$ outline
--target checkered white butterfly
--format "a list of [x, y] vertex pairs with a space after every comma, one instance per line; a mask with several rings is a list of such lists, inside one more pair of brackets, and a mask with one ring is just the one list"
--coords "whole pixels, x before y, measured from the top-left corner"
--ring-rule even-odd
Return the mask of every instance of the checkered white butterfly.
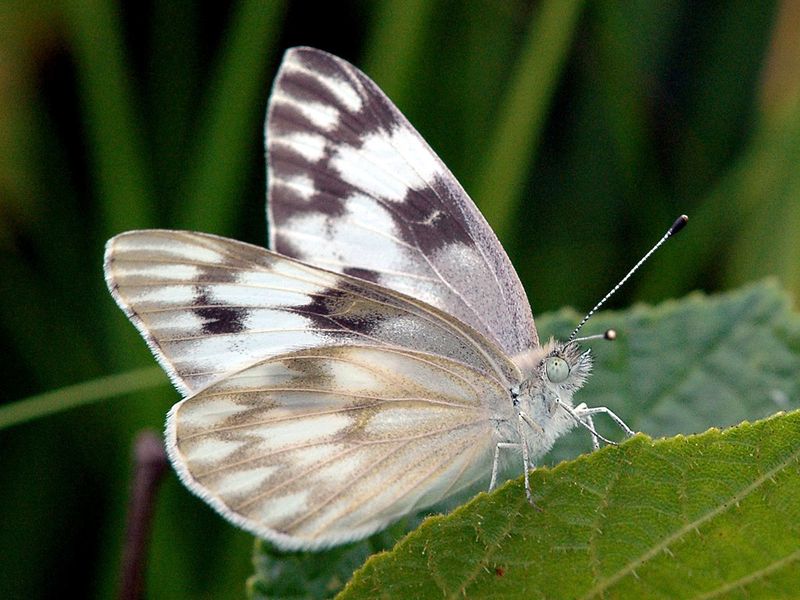
[[499, 462], [512, 448], [521, 453], [528, 496], [527, 470], [562, 434], [578, 423], [589, 429], [598, 445], [590, 417], [605, 412], [627, 432], [631, 431], [607, 408], [572, 407], [572, 397], [590, 372], [591, 358], [575, 341], [540, 343], [524, 290], [500, 243], [456, 179], [380, 89], [363, 73], [345, 61], [316, 49], [297, 48], [287, 51], [272, 90], [266, 124], [270, 250], [207, 234], [165, 230], [130, 231], [108, 241], [104, 273], [112, 295], [139, 331], [184, 398], [169, 411], [165, 436], [170, 459], [184, 483], [230, 521], [286, 550], [318, 549], [365, 537], [406, 514], [431, 505], [484, 479], [496, 483]]

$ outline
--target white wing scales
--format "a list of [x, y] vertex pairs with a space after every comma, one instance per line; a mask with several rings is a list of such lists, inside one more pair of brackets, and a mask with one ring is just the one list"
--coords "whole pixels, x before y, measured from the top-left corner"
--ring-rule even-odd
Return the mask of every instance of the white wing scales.
[[266, 133], [268, 161], [268, 211], [271, 249], [327, 269], [360, 277], [422, 300], [463, 321], [491, 339], [511, 357], [539, 344], [527, 298], [511, 263], [493, 232], [453, 175], [385, 95], [367, 76], [344, 60], [311, 48], [294, 48], [286, 53], [271, 94]]
[[499, 383], [453, 360], [428, 354], [369, 346], [350, 346], [306, 350], [262, 361], [217, 383], [173, 407], [167, 423], [168, 447], [184, 481], [225, 515], [243, 527], [287, 549], [315, 549], [366, 536], [407, 513], [430, 504], [488, 477], [494, 448], [494, 409], [508, 399], [506, 390]]
[[207, 234], [166, 230], [145, 230], [123, 233], [107, 243], [105, 277], [116, 300], [143, 335], [154, 353], [175, 384], [186, 393], [193, 393], [204, 386], [258, 360], [303, 348], [359, 343], [405, 348], [444, 356], [463, 362], [492, 376], [510, 381], [516, 378], [515, 368], [500, 352], [474, 331], [433, 307], [361, 280], [312, 267], [255, 246]]

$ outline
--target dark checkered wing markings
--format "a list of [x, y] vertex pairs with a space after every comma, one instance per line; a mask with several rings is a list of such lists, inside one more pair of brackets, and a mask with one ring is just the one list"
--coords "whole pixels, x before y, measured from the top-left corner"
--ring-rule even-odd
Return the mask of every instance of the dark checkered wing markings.
[[[388, 280], [393, 279], [395, 283], [394, 288], [407, 293], [412, 290], [427, 289], [437, 289], [436, 295], [425, 296], [426, 302], [442, 297], [443, 287], [452, 295], [451, 299], [470, 313], [469, 323], [478, 330], [485, 332], [490, 330], [489, 324], [485, 323], [481, 312], [470, 304], [470, 299], [466, 297], [439, 273], [434, 263], [417, 244], [412, 245], [404, 242], [397, 236], [392, 236], [351, 219], [349, 224], [354, 228], [361, 228], [376, 235], [384, 237], [416, 254], [419, 262], [428, 266], [432, 276], [427, 276], [399, 271], [390, 271], [371, 264], [367, 273], [363, 268], [355, 267], [351, 261], [331, 260], [327, 257], [329, 253], [317, 256], [312, 262], [316, 264], [375, 281], [382, 276], [381, 283], [385, 284]], [[330, 165], [325, 161], [309, 163], [303, 152], [293, 153], [299, 148], [309, 150], [315, 146], [308, 143], [308, 137], [294, 136], [290, 145], [286, 140], [274, 135], [276, 143], [270, 147], [274, 150], [272, 163], [277, 167], [282, 164], [285, 170], [297, 171], [298, 167], [305, 168], [306, 172], [315, 174], [316, 188], [308, 185], [308, 181], [301, 179], [281, 179], [282, 168], [274, 168], [269, 179], [276, 184], [275, 190], [283, 184], [301, 195], [316, 193], [320, 200], [324, 200], [324, 196], [331, 196], [326, 187], [334, 178], [333, 190], [340, 191], [339, 179], [331, 176]], [[414, 193], [418, 194], [430, 187], [426, 178], [415, 170], [411, 160], [405, 159], [411, 170], [405, 172], [406, 178], [400, 178], [388, 162], [374, 159], [371, 153], [363, 151], [358, 154], [357, 160], [362, 176], [369, 176], [369, 180], [359, 186], [354, 180], [350, 182], [353, 191], [368, 197], [391, 214], [395, 222], [402, 222], [408, 225], [415, 225], [391, 203], [383, 200], [379, 193], [381, 188], [393, 180], [395, 189], [410, 190]], [[307, 242], [310, 236], [307, 232], [275, 227], [272, 231], [281, 236], [288, 245], [294, 242], [295, 248]], [[369, 130], [368, 122], [362, 119], [353, 124], [355, 119], [348, 114], [350, 118], [346, 119], [348, 131], [352, 134]], [[313, 86], [295, 86], [302, 90], [306, 104], [305, 113], [314, 113], [310, 100], [315, 97]], [[392, 138], [386, 138], [392, 151], [401, 157], [405, 150], [392, 144]], [[284, 94], [276, 94], [275, 105], [279, 106], [290, 99]], [[482, 252], [479, 257], [484, 261], [485, 272], [494, 273]], [[297, 119], [287, 119], [291, 124], [299, 129], [303, 123]], [[386, 124], [392, 122], [393, 114], [390, 110], [383, 120]], [[327, 202], [340, 202], [340, 197], [327, 198]], [[307, 239], [297, 244], [297, 234]], [[372, 105], [366, 104], [364, 109], [373, 109]], [[356, 87], [360, 86], [357, 81], [350, 81]], [[430, 151], [417, 136], [417, 141]], [[321, 241], [327, 241], [325, 237], [316, 236]], [[460, 235], [469, 236], [467, 232], [462, 230]], [[370, 121], [376, 123], [382, 120], [375, 118]], [[430, 214], [426, 214], [424, 219], [431, 220]], [[328, 142], [332, 144], [335, 140], [328, 138]], [[287, 248], [277, 248], [284, 253]], [[279, 109], [272, 113], [274, 121], [278, 119], [273, 116]], [[440, 164], [441, 170], [447, 170]], [[437, 198], [440, 205], [442, 200]], [[434, 155], [432, 159], [438, 160]], [[325, 136], [324, 132], [319, 134]]]
[[105, 269], [108, 286], [117, 302], [133, 322], [176, 385], [188, 394], [253, 362], [302, 348], [359, 343], [411, 349], [440, 354], [512, 380], [516, 377], [513, 366], [487, 339], [434, 307], [364, 281], [308, 265], [255, 246], [206, 234], [161, 230], [127, 232], [108, 241]]
[[[360, 163], [359, 167], [363, 175], [371, 175], [370, 186], [359, 187], [353, 183], [353, 188], [366, 194], [372, 194], [375, 199], [385, 207], [399, 213], [394, 216], [399, 220], [408, 222], [406, 218], [395, 209], [391, 209], [390, 203], [382, 202], [380, 196], [375, 194], [376, 188], [376, 184], [386, 184], [387, 181], [394, 180], [400, 183], [399, 189], [404, 190], [424, 190], [428, 188], [428, 182], [430, 175], [426, 178], [413, 170], [414, 166], [407, 157], [406, 162], [413, 169], [406, 173], [415, 177], [413, 179], [402, 180], [396, 176], [397, 170], [388, 168], [392, 166], [386, 161], [371, 160], [373, 155], [368, 152], [360, 152], [358, 158]], [[387, 113], [382, 120], [377, 118], [371, 120], [372, 124], [382, 122], [389, 124], [396, 122], [394, 113], [390, 104], [385, 107]], [[313, 96], [313, 92], [314, 88], [309, 85], [304, 86], [296, 86], [302, 88], [303, 93], [302, 96], [306, 102], [306, 106], [313, 105], [310, 101]], [[353, 127], [350, 122], [354, 119], [348, 115], [349, 131], [353, 133], [359, 130], [363, 132], [369, 129], [367, 121], [363, 119], [360, 122], [358, 127]], [[305, 164], [306, 168], [319, 174], [320, 170], [316, 166], [323, 163], [317, 163], [315, 164]], [[403, 154], [403, 149], [398, 147], [392, 147], [392, 151], [399, 156]], [[421, 261], [425, 262], [429, 262], [427, 258], [423, 252], [419, 252]], [[480, 320], [480, 315], [472, 308], [473, 318]], [[369, 104], [365, 104], [365, 110], [369, 109], [374, 112], [375, 106]], [[416, 142], [424, 146], [424, 142], [412, 131], [413, 135], [416, 136]], [[286, 101], [286, 97], [280, 93], [277, 102]], [[360, 86], [358, 81], [350, 81], [356, 87]], [[468, 300], [462, 297], [461, 298], [465, 305], [468, 304]], [[365, 83], [368, 88], [372, 84], [366, 79]], [[299, 126], [298, 120], [292, 120], [294, 125]], [[276, 168], [275, 172], [276, 180], [279, 172]], [[274, 162], [284, 159], [276, 157]], [[293, 166], [304, 164], [295, 162]], [[387, 137], [391, 147], [391, 138]], [[298, 143], [302, 144], [302, 136], [300, 139]], [[438, 160], [435, 156], [431, 156], [432, 159]], [[444, 169], [440, 162], [438, 166]], [[324, 188], [320, 193], [325, 194]], [[430, 149], [425, 148], [430, 154]], [[424, 217], [429, 219], [429, 214]], [[441, 281], [447, 281], [437, 277]], [[420, 250], [416, 245], [415, 249]], [[318, 87], [319, 82], [315, 82]], [[368, 95], [365, 90], [364, 95]], [[290, 158], [287, 162], [292, 162]], [[435, 266], [431, 266], [435, 271]], [[461, 232], [466, 235], [465, 231]]]
[[[350, 224], [354, 229], [359, 229], [385, 241], [389, 244], [403, 248], [410, 253], [418, 253], [420, 261], [427, 262], [431, 267], [431, 271], [435, 273], [435, 268], [419, 248], [408, 243], [400, 238], [385, 231], [351, 219]], [[407, 278], [413, 282], [421, 282], [425, 284], [448, 285], [439, 276], [393, 270], [386, 268], [372, 267], [371, 272], [380, 275], [385, 275], [390, 277]], [[312, 245], [318, 243], [327, 243], [327, 238], [320, 232], [282, 230], [282, 234], [287, 240], [291, 240], [298, 245]], [[321, 267], [343, 273], [351, 264], [342, 260], [336, 260], [326, 257], [320, 257], [313, 263]], [[459, 294], [458, 290], [448, 286], [454, 294]]]
[[[376, 156], [367, 152], [359, 152], [358, 157], [362, 162], [362, 168], [370, 178], [362, 180], [362, 187], [356, 182], [351, 183], [352, 189], [367, 194], [374, 194], [376, 184], [405, 190], [420, 189], [427, 185], [424, 175], [412, 169], [402, 172], [390, 169], [391, 165], [381, 160]], [[319, 137], [316, 143], [312, 143], [313, 137], [286, 136], [292, 138], [289, 144], [286, 139], [276, 138], [276, 144], [284, 143], [286, 152], [276, 154], [275, 160], [281, 163], [287, 172], [300, 169], [315, 170], [315, 180], [325, 183], [325, 177], [334, 189], [339, 180], [328, 168], [315, 168], [314, 164], [309, 165], [308, 155], [317, 152], [319, 147]], [[275, 176], [282, 184], [290, 186], [298, 180], [294, 178], [281, 180], [281, 171], [276, 171]], [[319, 136], [332, 143], [337, 141], [324, 131], [316, 131]], [[393, 145], [390, 139], [385, 142], [395, 153], [402, 154], [404, 150]], [[290, 125], [299, 128], [304, 127], [302, 122], [292, 120]], [[287, 102], [291, 100], [287, 98], [272, 99], [274, 103]], [[367, 130], [367, 121], [361, 121], [359, 130]], [[323, 185], [320, 193], [326, 193], [326, 189]]]
[[526, 296], [509, 260], [487, 223], [450, 172], [377, 86], [352, 65], [318, 50], [299, 48], [287, 52], [271, 96], [267, 133], [270, 234], [272, 248], [283, 254], [365, 279], [424, 301], [452, 315], [495, 341], [508, 355], [515, 355], [539, 344]]
[[487, 478], [491, 466], [494, 420], [511, 410], [503, 383], [451, 359], [414, 351], [353, 345], [304, 350], [260, 361], [212, 385], [175, 406], [168, 417], [167, 442], [171, 458], [184, 482], [228, 519], [286, 549], [315, 549], [361, 538], [401, 516]]

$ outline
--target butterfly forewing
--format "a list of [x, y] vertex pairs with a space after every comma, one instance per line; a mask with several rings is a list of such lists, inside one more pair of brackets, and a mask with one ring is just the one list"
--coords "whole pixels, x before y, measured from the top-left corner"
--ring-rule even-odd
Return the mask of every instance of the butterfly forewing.
[[134, 322], [175, 383], [190, 393], [255, 361], [303, 348], [357, 343], [390, 346], [438, 354], [470, 365], [491, 376], [510, 381], [516, 377], [512, 364], [481, 335], [429, 305], [355, 278], [316, 268], [249, 244], [207, 234], [162, 230], [144, 230], [121, 234], [107, 243], [106, 278], [116, 300]]
[[286, 549], [314, 549], [363, 537], [417, 508], [427, 506], [488, 476], [494, 448], [493, 433], [498, 410], [509, 410], [506, 388], [484, 374], [448, 358], [407, 350], [355, 345], [304, 350], [261, 361], [214, 384], [174, 407], [168, 421], [168, 447], [184, 481], [230, 519]]
[[508, 355], [515, 355], [539, 344], [526, 295], [508, 258], [491, 229], [455, 178], [394, 105], [367, 76], [344, 60], [312, 48], [297, 48], [287, 51], [271, 94], [267, 126], [269, 230], [272, 250], [331, 270], [356, 276], [425, 301], [468, 324], [497, 343]]

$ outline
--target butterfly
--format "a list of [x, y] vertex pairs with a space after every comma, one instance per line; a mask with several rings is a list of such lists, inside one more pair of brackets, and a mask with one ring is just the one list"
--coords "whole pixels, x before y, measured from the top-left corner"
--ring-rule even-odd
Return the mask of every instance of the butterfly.
[[167, 452], [182, 482], [228, 520], [285, 550], [317, 550], [368, 536], [400, 518], [481, 483], [495, 487], [501, 463], [521, 454], [526, 493], [531, 499], [528, 471], [562, 434], [579, 424], [590, 431], [595, 447], [602, 438], [593, 428], [592, 417], [603, 412], [632, 433], [607, 407], [573, 406], [573, 395], [589, 376], [592, 355], [575, 340], [540, 342], [525, 291], [497, 237], [454, 176], [377, 85], [350, 63], [320, 50], [302, 47], [286, 51], [271, 93], [266, 124], [269, 250], [209, 234], [169, 230], [129, 231], [107, 242], [104, 269], [110, 293], [140, 333], [184, 399], [170, 409], [166, 426]]

